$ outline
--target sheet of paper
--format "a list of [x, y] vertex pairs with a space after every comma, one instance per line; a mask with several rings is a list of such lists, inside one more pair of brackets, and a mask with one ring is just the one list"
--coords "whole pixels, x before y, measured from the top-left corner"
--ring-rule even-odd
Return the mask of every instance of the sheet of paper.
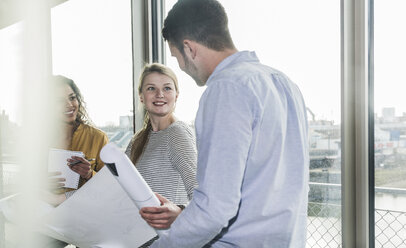
[[104, 163], [108, 167], [115, 178], [133, 201], [135, 205], [139, 208], [145, 207], [160, 206], [160, 202], [144, 179], [138, 171], [132, 162], [129, 158], [115, 143], [111, 142], [104, 146], [100, 152], [100, 156]]
[[[21, 221], [25, 221], [21, 217], [21, 211], [25, 211], [26, 205], [24, 203], [23, 194], [17, 193], [4, 198], [0, 199], [0, 211], [9, 223], [17, 224]], [[31, 216], [34, 220], [38, 222], [47, 214], [54, 210], [55, 207], [47, 203], [37, 199], [36, 202], [31, 202], [30, 206], [31, 208], [35, 207], [34, 216]]]
[[[140, 209], [143, 207], [149, 207], [160, 206], [160, 202], [144, 179], [138, 171], [132, 162], [126, 154], [122, 151], [119, 148], [115, 143], [112, 142], [105, 145], [100, 152], [100, 156], [103, 161], [105, 165], [110, 171], [113, 176], [121, 186], [128, 195], [135, 205]], [[156, 229], [155, 231], [160, 235], [167, 231], [167, 229]]]
[[79, 184], [80, 175], [77, 173], [71, 170], [67, 164], [67, 159], [72, 157], [73, 156], [84, 157], [84, 154], [82, 152], [65, 150], [61, 149], [50, 149], [49, 151], [48, 164], [48, 171], [60, 171], [62, 174], [57, 177], [62, 177], [66, 179], [65, 183], [65, 187], [68, 188], [77, 189]]
[[48, 213], [44, 218], [45, 225], [42, 229], [43, 233], [66, 242], [74, 244], [82, 248], [91, 247], [115, 248], [128, 247], [138, 247], [157, 235], [154, 229], [149, 226], [139, 215], [139, 210], [130, 199], [105, 166], [89, 181], [83, 186], [71, 197], [56, 208]]

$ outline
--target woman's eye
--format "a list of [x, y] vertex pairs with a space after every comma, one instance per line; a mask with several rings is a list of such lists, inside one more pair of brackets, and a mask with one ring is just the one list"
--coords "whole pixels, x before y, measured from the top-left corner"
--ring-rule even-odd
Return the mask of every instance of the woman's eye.
[[165, 87], [164, 89], [165, 91], [169, 91], [173, 89], [170, 87]]
[[71, 96], [70, 95], [69, 100], [72, 101], [76, 100], [76, 96]]
[[147, 90], [150, 91], [154, 90], [154, 87], [148, 87]]

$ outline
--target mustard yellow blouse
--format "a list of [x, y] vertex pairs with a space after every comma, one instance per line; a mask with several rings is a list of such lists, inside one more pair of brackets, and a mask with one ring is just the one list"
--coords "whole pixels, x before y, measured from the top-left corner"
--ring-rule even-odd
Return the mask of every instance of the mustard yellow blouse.
[[[71, 146], [67, 149], [74, 151], [82, 151], [84, 154], [86, 159], [96, 159], [90, 162], [91, 163], [91, 167], [93, 171], [93, 176], [105, 165], [100, 158], [100, 151], [104, 145], [108, 144], [108, 138], [106, 134], [102, 131], [94, 127], [90, 126], [86, 124], [80, 124], [76, 130], [73, 134]], [[87, 180], [80, 178], [79, 187], [81, 187]]]

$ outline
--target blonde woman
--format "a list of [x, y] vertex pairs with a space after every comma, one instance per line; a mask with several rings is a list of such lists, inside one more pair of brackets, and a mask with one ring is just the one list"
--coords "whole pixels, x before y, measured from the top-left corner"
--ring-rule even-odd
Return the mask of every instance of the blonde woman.
[[154, 63], [146, 66], [141, 74], [139, 86], [138, 90], [140, 101], [143, 105], [146, 113], [143, 129], [136, 133], [127, 148], [126, 153], [154, 192], [158, 193], [158, 198], [162, 201], [169, 200], [175, 204], [167, 206], [144, 208], [140, 211], [143, 218], [154, 228], [169, 228], [171, 224], [181, 212], [184, 207], [191, 200], [194, 189], [197, 185], [195, 176], [197, 156], [194, 133], [190, 127], [183, 122], [176, 119], [174, 115], [175, 106], [179, 93], [177, 78], [171, 69], [161, 64]]

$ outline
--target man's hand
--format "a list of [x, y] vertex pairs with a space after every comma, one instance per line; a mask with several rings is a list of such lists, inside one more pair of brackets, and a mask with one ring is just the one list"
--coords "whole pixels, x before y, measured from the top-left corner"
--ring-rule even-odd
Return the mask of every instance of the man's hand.
[[161, 206], [157, 207], [145, 207], [140, 209], [140, 214], [142, 217], [151, 227], [159, 229], [166, 229], [170, 227], [177, 217], [181, 212], [181, 209], [176, 205], [171, 202], [164, 197], [156, 193], [156, 195], [161, 202]]

